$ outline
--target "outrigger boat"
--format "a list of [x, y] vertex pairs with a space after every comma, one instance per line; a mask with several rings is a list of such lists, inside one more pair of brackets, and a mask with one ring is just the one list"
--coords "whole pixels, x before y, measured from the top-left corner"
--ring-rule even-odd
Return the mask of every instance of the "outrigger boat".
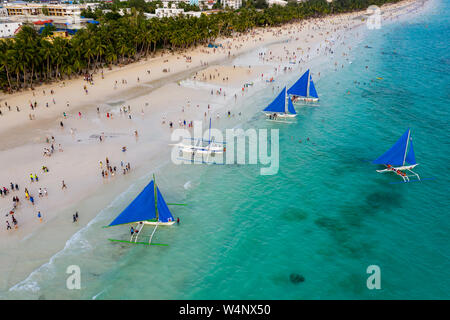
[[[174, 225], [175, 221], [155, 181], [155, 177], [153, 175], [153, 179], [129, 205], [106, 227], [129, 224], [136, 224], [132, 230], [130, 241], [125, 240], [107, 239], [114, 242], [120, 242], [134, 244], [159, 245], [166, 246], [166, 244], [152, 243], [152, 240], [158, 226], [169, 226]], [[149, 225], [154, 227], [149, 237], [148, 242], [138, 242], [138, 238], [142, 238], [143, 228]], [[180, 204], [171, 204], [174, 205], [182, 205]]]
[[[213, 142], [215, 141], [200, 139], [195, 139], [197, 140], [193, 140], [195, 144], [185, 144], [181, 143], [177, 144], [172, 144], [170, 145], [179, 147], [180, 152], [190, 154], [194, 153], [209, 155], [222, 154], [225, 150], [225, 148], [221, 144]], [[208, 143], [208, 145], [204, 146], [203, 143], [204, 142]]]
[[[179, 148], [180, 156], [184, 156], [186, 154], [194, 158], [196, 154], [200, 154], [207, 157], [205, 163], [208, 163], [209, 157], [214, 157], [219, 154], [222, 154], [226, 151], [225, 142], [216, 142], [214, 138], [215, 137], [211, 137], [211, 119], [210, 117], [209, 130], [209, 135], [208, 140], [196, 138], [184, 138], [191, 141], [189, 144], [182, 143], [174, 144], [170, 144], [171, 146], [175, 146]], [[190, 159], [185, 159], [183, 158], [179, 160], [186, 160], [192, 162], [192, 158]]]
[[[418, 165], [416, 161], [412, 141], [410, 128], [408, 129], [392, 147], [385, 153], [378, 158], [372, 161], [372, 163], [385, 165], [387, 169], [375, 170], [379, 173], [392, 172], [396, 174], [402, 178], [404, 182], [410, 182], [410, 177], [416, 176], [420, 182], [420, 176], [416, 173], [411, 170]], [[409, 171], [414, 175], [408, 175], [403, 171]]]
[[[295, 118], [297, 115], [292, 102], [288, 95], [286, 93], [286, 86], [280, 93], [263, 111], [269, 121], [274, 121], [290, 119]], [[286, 100], [288, 100], [287, 103], [287, 112], [286, 109]]]
[[309, 68], [297, 81], [297, 82], [288, 89], [287, 93], [292, 96], [293, 103], [304, 102], [317, 102], [319, 99], [317, 92], [315, 88], [314, 83], [310, 74]]

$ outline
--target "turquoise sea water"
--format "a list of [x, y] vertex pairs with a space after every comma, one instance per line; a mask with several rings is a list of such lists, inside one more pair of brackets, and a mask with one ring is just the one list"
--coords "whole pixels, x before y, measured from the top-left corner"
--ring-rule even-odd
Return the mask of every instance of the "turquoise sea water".
[[[259, 176], [259, 166], [238, 165], [222, 166], [175, 166], [169, 163], [158, 172], [159, 186], [168, 202], [188, 202], [188, 207], [173, 209], [174, 216], [182, 218], [180, 225], [157, 232], [157, 242], [170, 243], [169, 247], [128, 246], [108, 243], [106, 239], [112, 236], [118, 237], [128, 230], [105, 230], [100, 228], [112, 219], [148, 181], [148, 176], [141, 179], [108, 207], [86, 228], [72, 239], [65, 249], [23, 283], [20, 290], [8, 292], [11, 297], [29, 298], [134, 299], [430, 299], [450, 298], [450, 213], [448, 159], [450, 155], [450, 134], [448, 128], [450, 106], [450, 4], [438, 1], [437, 8], [406, 23], [395, 23], [371, 32], [352, 52], [352, 62], [342, 69], [324, 65], [320, 70], [323, 74], [316, 87], [321, 97], [320, 107], [299, 108], [297, 124], [287, 125], [266, 122], [258, 113], [240, 126], [244, 128], [280, 128], [280, 169], [276, 176]], [[400, 178], [391, 174], [376, 174], [377, 167], [367, 162], [385, 152], [404, 132], [411, 127], [418, 166], [416, 170], [426, 181], [401, 185]], [[65, 268], [70, 264], [78, 264], [82, 271], [82, 289], [70, 291], [65, 288]], [[270, 90], [259, 90], [244, 103], [257, 111], [274, 97]], [[381, 267], [381, 290], [368, 290], [366, 269], [370, 264]], [[294, 285], [289, 278], [292, 273], [301, 274], [306, 281]], [[276, 80], [283, 84], [291, 83], [299, 75], [290, 74]]]

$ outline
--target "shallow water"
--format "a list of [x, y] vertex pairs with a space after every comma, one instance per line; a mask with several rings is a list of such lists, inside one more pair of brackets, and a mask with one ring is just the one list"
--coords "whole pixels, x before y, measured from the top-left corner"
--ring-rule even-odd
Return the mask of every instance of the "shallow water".
[[[255, 87], [242, 106], [252, 111], [246, 121], [237, 124], [244, 128], [280, 128], [280, 168], [277, 175], [263, 176], [259, 174], [260, 165], [190, 166], [167, 165], [157, 172], [157, 182], [167, 202], [186, 202], [188, 207], [173, 207], [173, 216], [181, 218], [181, 225], [157, 231], [155, 242], [169, 243], [169, 247], [150, 247], [108, 243], [107, 238], [122, 238], [128, 231], [127, 227], [103, 229], [149, 181], [150, 170], [104, 210], [85, 228], [71, 238], [62, 252], [7, 293], [10, 298], [69, 299], [329, 299], [415, 299], [450, 298], [449, 185], [447, 163], [450, 149], [448, 128], [450, 80], [450, 5], [440, 1], [437, 8], [406, 23], [396, 23], [371, 32], [352, 52], [351, 63], [335, 72], [333, 66], [314, 66], [314, 73], [321, 71], [322, 76], [315, 84], [321, 98], [320, 107], [298, 108], [297, 124], [288, 125], [267, 122], [258, 113], [276, 94], [264, 87]], [[425, 181], [419, 183], [401, 184], [398, 176], [377, 174], [368, 160], [376, 158], [390, 147], [408, 127], [411, 128], [418, 165], [416, 170]], [[80, 266], [82, 274], [82, 290], [66, 290], [66, 267], [73, 264]], [[368, 290], [366, 269], [370, 264], [381, 267], [381, 290]], [[278, 75], [275, 86], [291, 84], [299, 75], [292, 74]], [[290, 274], [301, 274], [306, 281], [297, 284], [290, 281]]]

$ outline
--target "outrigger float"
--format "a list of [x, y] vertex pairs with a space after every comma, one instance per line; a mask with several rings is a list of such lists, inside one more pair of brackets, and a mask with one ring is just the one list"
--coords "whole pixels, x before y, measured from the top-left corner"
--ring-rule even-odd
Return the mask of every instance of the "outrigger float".
[[[173, 217], [167, 205], [185, 205], [183, 204], [167, 204], [155, 182], [155, 178], [153, 175], [153, 179], [129, 205], [106, 227], [110, 227], [119, 225], [132, 224], [132, 229], [131, 236], [129, 241], [125, 240], [109, 239], [110, 241], [134, 244], [156, 245], [163, 246], [167, 246], [167, 244], [155, 243], [151, 243], [157, 228], [160, 226], [171, 226], [176, 222]], [[144, 242], [137, 240], [146, 236], [141, 235], [145, 226], [154, 226], [148, 241]]]
[[[287, 119], [293, 119], [297, 115], [292, 102], [288, 95], [286, 93], [286, 86], [280, 93], [263, 111], [269, 121], [286, 122]], [[286, 108], [286, 99], [287, 101], [287, 111]]]
[[319, 98], [317, 92], [315, 88], [314, 83], [310, 74], [309, 68], [297, 81], [297, 82], [288, 89], [287, 93], [292, 96], [293, 103], [310, 102], [318, 102]]
[[[375, 170], [379, 173], [391, 172], [396, 174], [402, 178], [404, 182], [410, 182], [410, 177], [416, 177], [420, 182], [420, 176], [415, 172], [411, 170], [419, 164], [416, 161], [412, 141], [411, 132], [409, 128], [392, 147], [385, 153], [378, 158], [372, 161], [372, 163], [385, 165], [387, 169]], [[412, 175], [407, 175], [404, 171], [412, 172]]]

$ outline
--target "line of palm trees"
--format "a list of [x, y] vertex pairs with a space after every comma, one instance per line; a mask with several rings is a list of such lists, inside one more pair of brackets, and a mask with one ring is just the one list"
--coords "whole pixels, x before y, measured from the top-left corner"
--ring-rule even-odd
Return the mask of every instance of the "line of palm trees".
[[248, 6], [237, 11], [224, 11], [214, 14], [197, 17], [183, 17], [146, 19], [144, 15], [133, 8], [131, 14], [116, 19], [108, 19], [104, 16], [98, 17], [100, 24], [88, 24], [87, 28], [79, 30], [71, 39], [56, 37], [52, 39], [45, 36], [47, 32], [40, 34], [30, 25], [24, 25], [15, 38], [0, 40], [0, 86], [4, 91], [11, 92], [31, 87], [37, 84], [57, 80], [61, 80], [105, 67], [132, 62], [154, 54], [158, 49], [183, 50], [189, 47], [206, 44], [221, 36], [230, 36], [236, 33], [245, 33], [258, 26], [274, 26], [300, 19], [323, 16], [327, 14], [345, 12], [364, 9], [373, 4], [381, 5], [387, 2], [396, 2], [400, 0], [334, 0], [331, 4], [324, 0], [312, 0], [302, 3], [289, 3], [286, 7], [274, 6], [260, 11]]

